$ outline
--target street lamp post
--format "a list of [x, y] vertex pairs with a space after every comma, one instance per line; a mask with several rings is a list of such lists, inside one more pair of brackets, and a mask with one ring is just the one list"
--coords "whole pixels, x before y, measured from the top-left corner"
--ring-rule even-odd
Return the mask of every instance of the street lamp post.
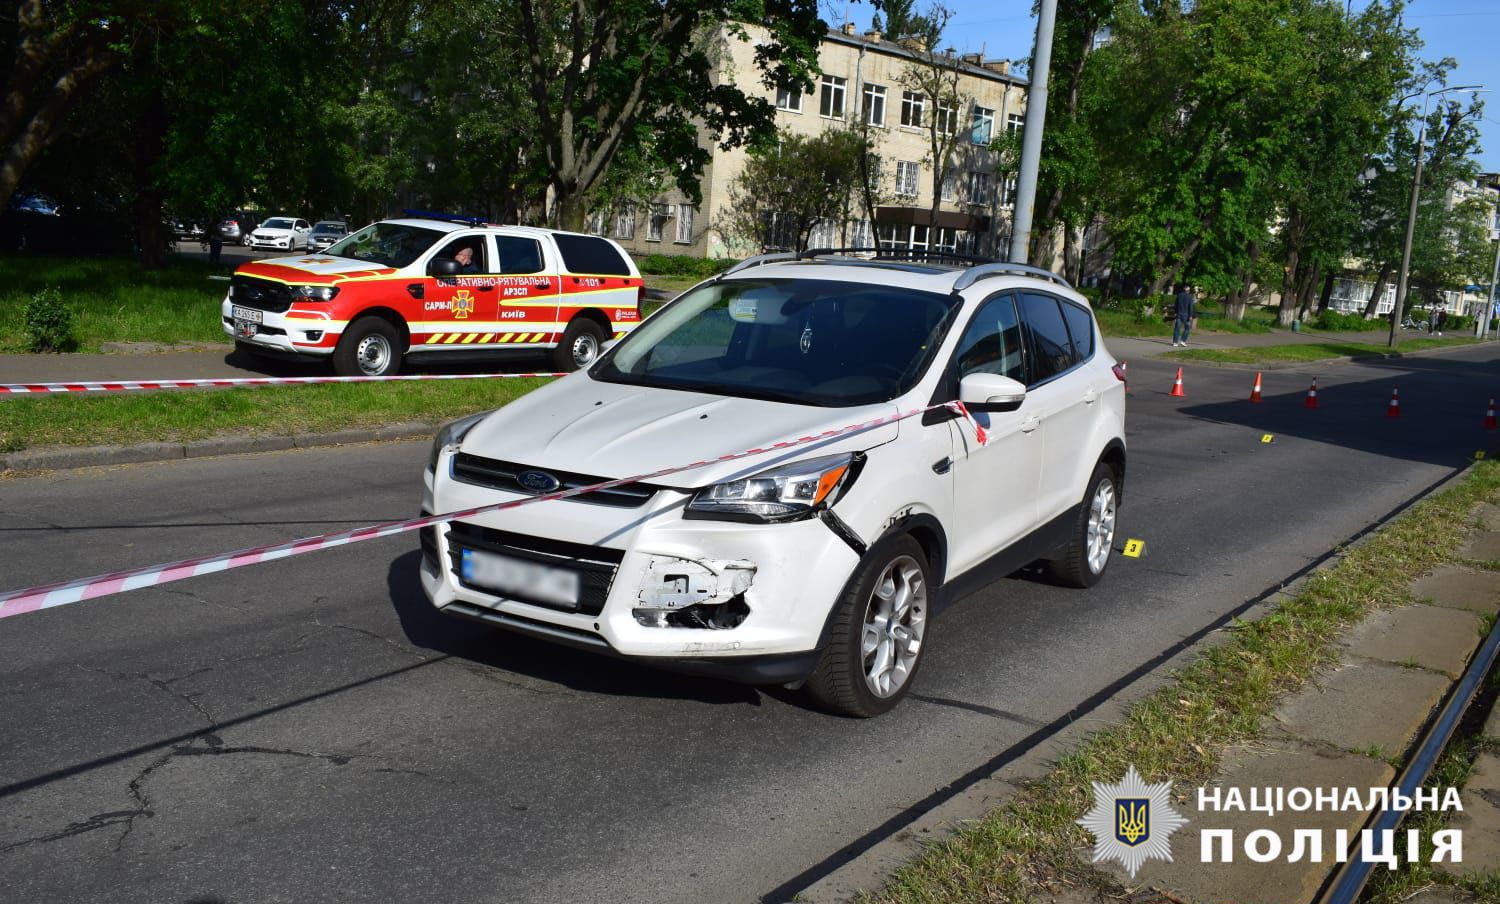
[[1413, 184], [1410, 201], [1397, 288], [1391, 319], [1388, 347], [1395, 348], [1407, 294], [1410, 260], [1419, 201], [1422, 173], [1425, 155], [1425, 133], [1428, 102], [1433, 97], [1456, 91], [1467, 90], [1478, 91], [1484, 88], [1479, 85], [1455, 86], [1424, 94], [1424, 101], [1420, 124]]

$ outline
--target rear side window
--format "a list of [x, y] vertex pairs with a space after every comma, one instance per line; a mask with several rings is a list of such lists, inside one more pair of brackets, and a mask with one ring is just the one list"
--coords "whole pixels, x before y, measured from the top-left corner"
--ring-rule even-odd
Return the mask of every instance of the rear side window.
[[513, 236], [495, 236], [499, 263], [499, 272], [503, 274], [530, 274], [540, 272], [543, 268], [540, 246], [536, 240]]
[[1094, 335], [1091, 313], [1078, 305], [1063, 301], [1061, 307], [1072, 342], [1075, 363], [1088, 359], [1093, 353]]
[[1074, 362], [1071, 341], [1057, 300], [1051, 296], [1024, 294], [1020, 296], [1021, 311], [1031, 349], [1031, 383], [1034, 384], [1048, 379], [1070, 368]]
[[571, 273], [593, 275], [630, 276], [631, 272], [628, 263], [614, 245], [601, 238], [579, 235], [556, 234], [554, 237], [566, 270]]

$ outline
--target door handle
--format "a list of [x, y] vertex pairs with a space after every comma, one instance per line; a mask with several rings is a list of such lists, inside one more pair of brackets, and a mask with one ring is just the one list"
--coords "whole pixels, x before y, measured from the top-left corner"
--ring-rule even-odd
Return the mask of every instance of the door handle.
[[952, 465], [952, 461], [951, 457], [945, 457], [936, 462], [932, 465], [932, 469], [935, 473], [940, 475], [948, 473]]
[[424, 296], [424, 286], [420, 283], [407, 284], [406, 289], [411, 297], [415, 299], [422, 299]]
[[1022, 423], [1019, 429], [1026, 434], [1034, 431], [1040, 426], [1040, 417], [1034, 414], [1027, 417]]
[[481, 284], [474, 287], [478, 291], [485, 292], [492, 291], [495, 287], [492, 285]]

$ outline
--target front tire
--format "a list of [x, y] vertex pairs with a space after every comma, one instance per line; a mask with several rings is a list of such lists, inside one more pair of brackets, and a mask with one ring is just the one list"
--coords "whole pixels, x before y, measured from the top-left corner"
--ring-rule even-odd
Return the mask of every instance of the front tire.
[[571, 372], [588, 367], [598, 358], [605, 340], [605, 332], [594, 321], [583, 318], [578, 318], [570, 322], [557, 346], [551, 353], [551, 362], [554, 369], [560, 372]]
[[922, 547], [907, 534], [879, 541], [864, 557], [835, 605], [827, 641], [805, 689], [820, 707], [837, 714], [865, 718], [888, 712], [905, 696], [914, 680], [929, 633], [929, 615], [932, 592], [928, 566]]
[[1090, 478], [1078, 517], [1072, 529], [1072, 535], [1062, 557], [1049, 561], [1050, 569], [1055, 577], [1066, 585], [1078, 588], [1092, 587], [1102, 579], [1109, 562], [1115, 535], [1118, 501], [1118, 478], [1113, 468], [1102, 462], [1097, 464]]
[[379, 317], [367, 316], [354, 321], [341, 337], [332, 357], [335, 373], [341, 376], [386, 376], [398, 374], [402, 361], [402, 341], [398, 330], [389, 322]]

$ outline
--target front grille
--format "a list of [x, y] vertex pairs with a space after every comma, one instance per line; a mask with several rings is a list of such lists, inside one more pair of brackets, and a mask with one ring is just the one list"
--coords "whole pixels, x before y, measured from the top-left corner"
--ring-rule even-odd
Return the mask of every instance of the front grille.
[[[492, 459], [461, 452], [453, 458], [452, 475], [457, 481], [523, 494], [540, 495], [519, 482], [518, 475], [527, 471], [538, 471], [550, 475], [561, 483], [559, 489], [573, 489], [604, 482], [611, 478], [540, 468]], [[658, 488], [650, 485], [636, 483], [622, 485], [571, 497], [566, 500], [623, 508], [638, 508], [650, 500]]]
[[292, 293], [289, 287], [278, 282], [245, 275], [235, 274], [231, 281], [231, 300], [233, 304], [274, 313], [284, 313], [292, 306]]
[[455, 521], [448, 527], [449, 565], [460, 585], [495, 596], [494, 590], [469, 584], [462, 577], [462, 550], [468, 549], [495, 553], [544, 565], [576, 571], [580, 579], [579, 603], [576, 609], [550, 602], [510, 594], [506, 598], [551, 609], [597, 615], [601, 612], [617, 569], [623, 559], [624, 551], [589, 545], [523, 535]]

